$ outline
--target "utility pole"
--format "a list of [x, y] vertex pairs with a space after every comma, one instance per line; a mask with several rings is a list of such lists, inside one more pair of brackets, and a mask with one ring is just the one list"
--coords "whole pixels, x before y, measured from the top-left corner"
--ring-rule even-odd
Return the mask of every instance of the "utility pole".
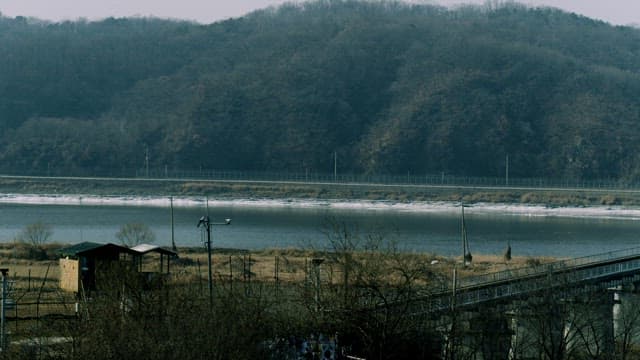
[[207, 215], [200, 218], [197, 227], [203, 226], [207, 233], [207, 237], [206, 244], [208, 256], [208, 283], [210, 304], [212, 307], [213, 303], [213, 285], [212, 262], [211, 239], [211, 226], [216, 225], [231, 225], [231, 219], [225, 219], [225, 223], [211, 223], [208, 215]]
[[145, 168], [146, 176], [148, 179], [149, 175], [149, 149], [147, 145], [145, 148]]
[[506, 161], [505, 176], [506, 184], [508, 187], [509, 183], [509, 156], [507, 153], [506, 157]]
[[466, 238], [466, 229], [464, 215], [464, 205], [462, 201], [461, 202], [461, 209], [462, 213], [461, 220], [461, 233], [462, 253], [462, 257], [463, 267], [466, 267], [466, 243], [467, 239]]
[[0, 271], [2, 275], [2, 296], [0, 314], [0, 350], [4, 353], [6, 350], [6, 334], [5, 327], [5, 312], [7, 293], [7, 280], [8, 268], [1, 268]]
[[466, 226], [464, 215], [464, 204], [462, 200], [461, 201], [462, 216], [461, 223], [462, 242], [463, 252], [463, 267], [467, 268], [466, 267], [466, 266], [471, 264], [472, 260], [472, 254], [470, 253], [468, 241], [467, 237]]
[[210, 302], [210, 305], [212, 305], [213, 297], [213, 289], [212, 268], [212, 264], [211, 241], [211, 235], [210, 220], [208, 216], [206, 216], [204, 222], [205, 220], [205, 224], [207, 235], [207, 241], [206, 241], [208, 257], [208, 286]]
[[337, 181], [337, 153], [338, 152], [334, 151], [334, 181]]
[[177, 246], [176, 248], [174, 233], [174, 213], [173, 202], [173, 198], [174, 197], [170, 196], [170, 200], [171, 220], [171, 237], [172, 249], [174, 252], [177, 251]]

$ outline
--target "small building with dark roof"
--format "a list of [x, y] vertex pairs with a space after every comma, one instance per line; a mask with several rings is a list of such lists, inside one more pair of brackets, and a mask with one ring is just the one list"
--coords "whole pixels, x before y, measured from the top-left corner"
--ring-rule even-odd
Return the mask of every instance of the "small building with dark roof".
[[151, 253], [160, 254], [159, 272], [147, 271], [146, 278], [151, 273], [163, 273], [165, 261], [166, 265], [166, 273], [169, 273], [170, 258], [178, 255], [173, 252], [153, 245], [140, 245], [134, 248], [129, 248], [111, 243], [103, 244], [88, 242], [83, 242], [60, 250], [61, 257], [60, 262], [60, 288], [64, 290], [78, 293], [96, 290], [99, 286], [95, 280], [101, 276], [110, 276], [106, 273], [116, 266], [122, 269], [128, 268], [132, 271], [142, 272], [142, 266], [145, 255]]

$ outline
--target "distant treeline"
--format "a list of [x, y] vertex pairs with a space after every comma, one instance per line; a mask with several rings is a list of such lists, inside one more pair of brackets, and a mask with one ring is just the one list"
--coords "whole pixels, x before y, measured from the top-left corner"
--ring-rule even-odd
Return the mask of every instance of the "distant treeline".
[[218, 169], [331, 173], [374, 174], [450, 174], [460, 176], [503, 177], [508, 158], [510, 176], [531, 178], [612, 179], [635, 182], [640, 176], [640, 29], [619, 27], [549, 8], [530, 8], [512, 3], [464, 7], [453, 10], [429, 5], [341, 0], [320, 0], [254, 12], [244, 17], [204, 26], [193, 23], [143, 18], [51, 23], [31, 19], [0, 17], [0, 172], [36, 171], [118, 173], [128, 169]]

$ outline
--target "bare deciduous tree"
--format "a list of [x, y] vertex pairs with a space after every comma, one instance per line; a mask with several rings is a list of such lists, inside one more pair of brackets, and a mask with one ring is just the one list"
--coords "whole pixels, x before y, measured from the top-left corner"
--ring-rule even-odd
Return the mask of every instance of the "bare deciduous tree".
[[36, 222], [28, 225], [17, 235], [16, 240], [31, 245], [35, 247], [39, 247], [43, 245], [48, 242], [51, 238], [53, 234], [52, 226], [41, 221]]
[[640, 336], [640, 312], [637, 310], [640, 306], [640, 299], [634, 293], [630, 293], [624, 295], [617, 307], [614, 318], [616, 329], [615, 333], [617, 349], [616, 353], [619, 358], [623, 360], [631, 359], [639, 355], [636, 345]]
[[[434, 330], [426, 315], [414, 310], [418, 308], [414, 302], [415, 296], [419, 293], [426, 294], [438, 280], [423, 258], [410, 254], [401, 253], [397, 248], [394, 240], [378, 229], [360, 232], [356, 226], [329, 219], [325, 226], [325, 233], [330, 243], [328, 251], [316, 253], [324, 258], [323, 266], [327, 278], [322, 287], [319, 311], [316, 303], [312, 296], [307, 297], [311, 317], [318, 317], [319, 326], [324, 326], [340, 333], [343, 339], [350, 344], [355, 354], [369, 359], [384, 359], [424, 358], [435, 352], [432, 342]], [[325, 314], [337, 314], [329, 319]]]
[[127, 223], [129, 224], [122, 225], [120, 229], [116, 234], [116, 238], [124, 245], [128, 247], [132, 247], [144, 243], [150, 243], [155, 241], [155, 235], [148, 225], [141, 223]]

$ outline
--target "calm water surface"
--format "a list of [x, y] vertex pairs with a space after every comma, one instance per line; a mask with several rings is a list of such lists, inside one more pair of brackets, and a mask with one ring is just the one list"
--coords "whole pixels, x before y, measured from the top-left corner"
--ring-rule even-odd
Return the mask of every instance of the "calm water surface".
[[[383, 235], [388, 239], [393, 239], [404, 250], [435, 253], [445, 255], [456, 255], [460, 253], [460, 216], [454, 213], [408, 212], [385, 210], [365, 210], [318, 208], [254, 208], [243, 206], [224, 206], [209, 209], [211, 220], [221, 222], [226, 218], [233, 218], [232, 226], [213, 226], [212, 240], [215, 247], [253, 249], [299, 247], [325, 248], [328, 241], [324, 232], [327, 219], [337, 219], [348, 224], [362, 235], [370, 232]], [[472, 207], [466, 213], [467, 232], [472, 254], [501, 254], [509, 241], [512, 247], [514, 256], [542, 256], [577, 257], [640, 246], [640, 221], [628, 219], [573, 218], [476, 213]], [[150, 226], [156, 235], [156, 244], [171, 245], [171, 213], [168, 207], [68, 205], [34, 205], [0, 204], [0, 242], [9, 242], [28, 224], [40, 220], [53, 226], [53, 242], [74, 243], [83, 241], [116, 242], [115, 234], [123, 223], [141, 222]], [[200, 217], [206, 213], [204, 209], [189, 207], [175, 207], [174, 212], [174, 225], [175, 241], [178, 246], [197, 246], [202, 244], [202, 233], [196, 226]]]

